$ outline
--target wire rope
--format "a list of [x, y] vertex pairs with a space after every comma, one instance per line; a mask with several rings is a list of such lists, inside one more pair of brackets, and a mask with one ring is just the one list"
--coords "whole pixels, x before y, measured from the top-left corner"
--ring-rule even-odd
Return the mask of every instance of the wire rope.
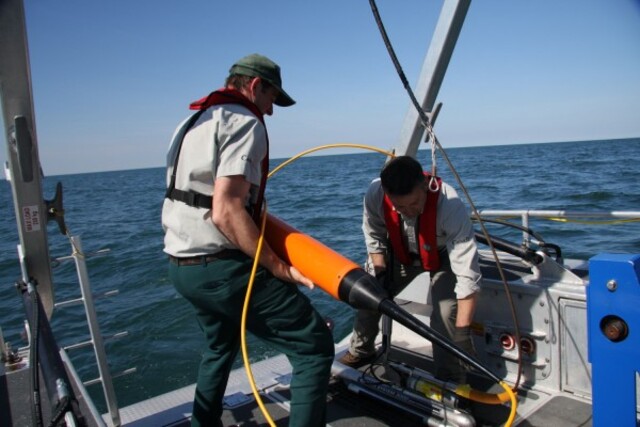
[[[264, 241], [264, 234], [266, 226], [267, 210], [266, 200], [265, 199], [257, 248], [244, 302], [241, 321], [241, 344], [244, 367], [255, 399], [260, 409], [271, 427], [275, 426], [274, 422], [265, 406], [255, 383], [249, 360], [246, 342], [246, 321], [251, 293]], [[517, 403], [514, 393], [506, 383], [498, 379], [498, 384], [505, 389], [505, 393], [497, 394], [482, 393], [465, 385], [458, 386], [454, 391], [458, 395], [478, 402], [490, 404], [500, 404], [511, 401], [511, 411], [507, 425], [510, 426], [514, 419]], [[268, 174], [268, 179], [283, 168], [304, 156], [321, 150], [337, 148], [358, 148], [378, 152], [394, 158], [395, 153], [368, 145], [348, 143], [336, 143], [314, 147], [297, 154], [279, 165]]]
[[375, 2], [375, 0], [369, 0], [373, 14], [386, 47], [400, 79], [416, 110], [432, 144], [436, 146], [444, 159], [459, 185], [465, 196], [474, 214], [478, 219], [479, 224], [495, 260], [497, 269], [502, 281], [510, 308], [515, 330], [516, 339], [516, 343], [518, 350], [518, 369], [517, 378], [513, 389], [517, 390], [520, 382], [522, 371], [522, 363], [520, 337], [520, 329], [511, 293], [509, 289], [507, 280], [495, 248], [491, 241], [485, 226], [471, 197], [457, 171], [450, 160], [446, 152], [440, 143], [426, 114], [420, 106], [408, 82], [388, 37]]

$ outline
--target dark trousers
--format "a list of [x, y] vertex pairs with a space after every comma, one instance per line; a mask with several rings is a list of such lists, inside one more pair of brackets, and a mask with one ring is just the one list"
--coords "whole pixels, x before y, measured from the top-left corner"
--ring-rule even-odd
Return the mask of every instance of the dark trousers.
[[[263, 269], [258, 268], [253, 288], [246, 324], [247, 330], [287, 356], [293, 368], [289, 425], [303, 427], [326, 425], [326, 396], [331, 366], [334, 356], [333, 338], [323, 319], [312, 306], [308, 298], [301, 293], [296, 285], [282, 282]], [[206, 345], [199, 370], [193, 409], [192, 426], [221, 426], [222, 402], [232, 366], [240, 347], [240, 326], [242, 310], [253, 260], [243, 255], [228, 259], [220, 259], [208, 264], [185, 266], [170, 264], [169, 273], [176, 290], [195, 307], [198, 320], [206, 338]]]
[[[451, 340], [455, 329], [455, 324], [457, 313], [457, 301], [455, 292], [456, 276], [452, 273], [447, 253], [441, 253], [441, 266], [439, 270], [430, 274], [430, 283], [425, 283], [425, 293], [431, 286], [431, 298], [433, 309], [430, 319], [430, 327]], [[379, 331], [381, 313], [365, 310], [357, 310], [354, 320], [354, 325], [349, 350], [353, 355], [365, 357], [375, 354], [375, 341]], [[433, 357], [436, 370], [435, 376], [444, 380], [454, 380], [460, 383], [465, 382], [467, 368], [457, 359], [438, 344], [433, 344]], [[387, 290], [392, 297], [396, 296], [410, 284], [412, 280], [425, 271], [421, 265], [403, 265], [396, 259], [393, 263], [393, 279]]]

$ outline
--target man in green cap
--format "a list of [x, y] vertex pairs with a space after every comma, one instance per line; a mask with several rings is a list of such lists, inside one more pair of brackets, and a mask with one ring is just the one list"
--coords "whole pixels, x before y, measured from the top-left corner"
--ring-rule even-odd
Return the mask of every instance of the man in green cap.
[[[263, 116], [273, 114], [273, 104], [286, 107], [296, 102], [284, 91], [279, 66], [265, 56], [253, 54], [239, 60], [232, 66], [224, 87], [191, 104], [195, 114], [181, 123], [174, 134], [167, 160], [167, 189], [162, 212], [162, 223], [165, 233], [164, 250], [169, 256], [169, 275], [177, 291], [195, 307], [198, 321], [206, 337], [206, 347], [200, 365], [193, 407], [192, 426], [221, 426], [222, 402], [230, 371], [239, 351], [241, 314], [260, 232], [258, 227], [268, 171], [268, 138]], [[332, 335], [322, 318], [298, 288], [297, 283], [313, 289], [313, 283], [295, 268], [279, 258], [265, 241], [260, 256], [260, 266], [256, 272], [246, 325], [250, 332], [287, 356], [293, 368], [289, 425], [304, 427], [326, 425], [325, 406], [329, 375], [334, 353]]]

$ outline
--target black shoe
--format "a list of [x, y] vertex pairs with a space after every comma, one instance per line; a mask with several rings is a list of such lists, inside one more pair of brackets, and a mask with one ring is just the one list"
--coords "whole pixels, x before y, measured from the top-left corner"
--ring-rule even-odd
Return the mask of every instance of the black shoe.
[[373, 354], [369, 356], [357, 356], [353, 355], [348, 351], [344, 352], [346, 353], [337, 361], [343, 364], [352, 368], [357, 369], [363, 366], [371, 363], [377, 358], [377, 354]]

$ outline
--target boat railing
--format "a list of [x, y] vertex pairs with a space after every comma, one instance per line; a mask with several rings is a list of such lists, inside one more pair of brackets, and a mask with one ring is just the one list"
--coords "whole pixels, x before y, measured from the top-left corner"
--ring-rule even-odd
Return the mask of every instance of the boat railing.
[[621, 222], [632, 221], [640, 221], [640, 211], [590, 211], [556, 210], [520, 210], [516, 209], [498, 210], [487, 209], [478, 211], [481, 218], [496, 218], [507, 219], [519, 217], [523, 231], [523, 238], [522, 245], [525, 247], [530, 247], [533, 235], [528, 231], [530, 226], [530, 218], [536, 218], [567, 222], [574, 220], [620, 220]]

